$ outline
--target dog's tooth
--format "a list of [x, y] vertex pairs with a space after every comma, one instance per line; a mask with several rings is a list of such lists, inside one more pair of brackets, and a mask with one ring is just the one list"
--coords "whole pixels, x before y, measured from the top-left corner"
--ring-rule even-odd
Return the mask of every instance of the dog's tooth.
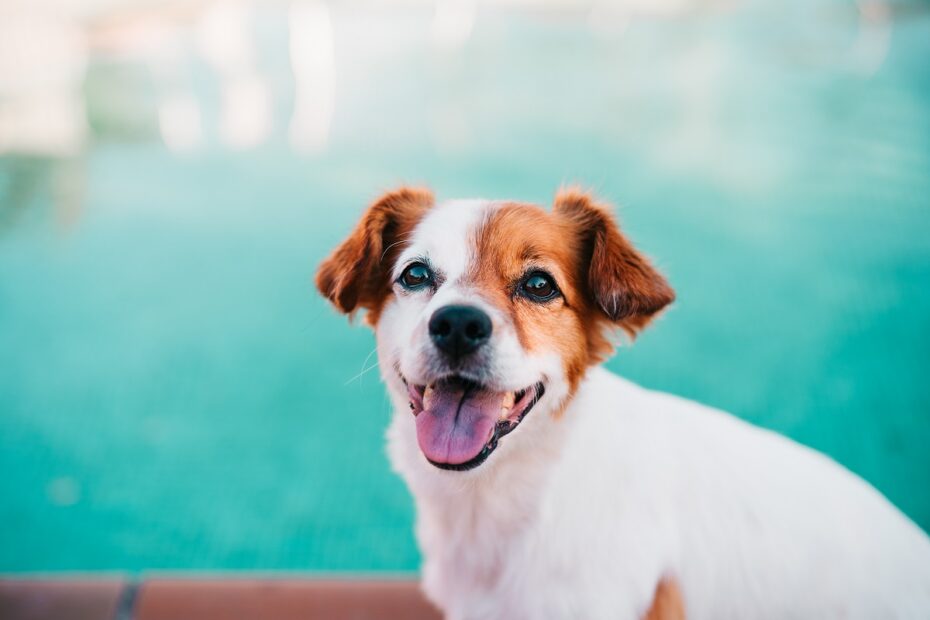
[[423, 396], [424, 401], [429, 398], [432, 394], [434, 390], [435, 389], [431, 386], [427, 386], [424, 391]]
[[506, 407], [502, 407], [501, 410], [500, 417], [499, 419], [503, 420], [507, 419], [510, 413], [510, 409]]
[[502, 407], [506, 409], [512, 408], [515, 402], [515, 394], [512, 392], [508, 392], [504, 398], [502, 403]]

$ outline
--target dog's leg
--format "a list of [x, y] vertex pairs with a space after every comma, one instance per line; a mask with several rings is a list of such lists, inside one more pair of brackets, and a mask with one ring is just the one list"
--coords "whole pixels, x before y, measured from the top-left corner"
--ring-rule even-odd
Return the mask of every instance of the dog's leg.
[[685, 615], [684, 604], [680, 590], [674, 580], [664, 579], [658, 583], [652, 604], [642, 620], [685, 620]]

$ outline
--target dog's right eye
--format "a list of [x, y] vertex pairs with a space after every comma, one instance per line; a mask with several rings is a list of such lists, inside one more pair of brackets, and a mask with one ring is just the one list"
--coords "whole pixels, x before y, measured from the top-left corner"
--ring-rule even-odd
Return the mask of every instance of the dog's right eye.
[[432, 273], [428, 267], [422, 263], [414, 263], [405, 268], [398, 280], [402, 286], [408, 289], [417, 289], [429, 283], [433, 278]]

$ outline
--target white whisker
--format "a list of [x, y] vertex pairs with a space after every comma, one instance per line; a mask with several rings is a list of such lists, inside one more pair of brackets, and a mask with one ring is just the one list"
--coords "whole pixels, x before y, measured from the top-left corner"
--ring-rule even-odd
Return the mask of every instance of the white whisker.
[[379, 366], [379, 362], [377, 361], [372, 365], [366, 367], [370, 359], [377, 351], [377, 347], [375, 347], [366, 357], [362, 365], [362, 370], [356, 375], [347, 380], [344, 384], [344, 386], [349, 384], [357, 379], [361, 382], [361, 378], [371, 370]]
[[409, 240], [413, 233], [412, 231], [411, 231], [394, 242], [386, 247], [383, 252], [379, 260], [379, 263], [384, 261], [386, 254], [394, 247]]

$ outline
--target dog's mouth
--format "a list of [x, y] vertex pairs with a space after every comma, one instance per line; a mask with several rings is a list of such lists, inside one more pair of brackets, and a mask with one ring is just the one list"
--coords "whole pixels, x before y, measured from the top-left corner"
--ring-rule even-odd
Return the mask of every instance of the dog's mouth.
[[416, 419], [417, 438], [420, 449], [430, 463], [441, 469], [460, 471], [472, 469], [484, 462], [497, 447], [501, 439], [515, 429], [544, 394], [544, 385], [540, 382], [518, 391], [504, 392], [496, 391], [457, 375], [444, 378], [428, 385], [415, 385], [406, 381], [411, 409]]

